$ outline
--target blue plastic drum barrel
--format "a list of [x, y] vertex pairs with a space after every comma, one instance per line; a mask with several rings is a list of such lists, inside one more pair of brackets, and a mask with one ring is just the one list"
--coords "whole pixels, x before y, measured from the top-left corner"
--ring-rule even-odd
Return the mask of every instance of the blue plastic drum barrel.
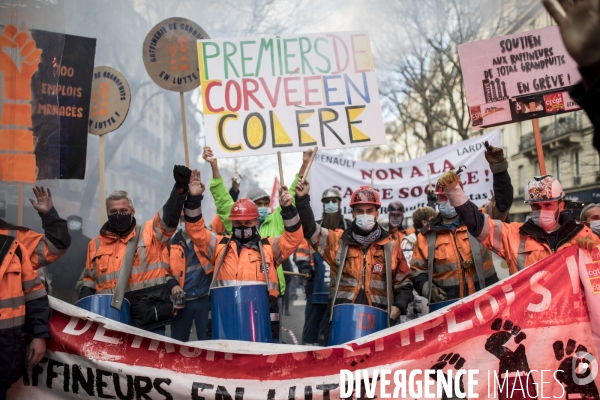
[[111, 306], [113, 295], [111, 294], [100, 294], [85, 297], [79, 300], [75, 305], [86, 310], [103, 316], [110, 319], [129, 325], [131, 325], [130, 305], [128, 299], [123, 299], [121, 311]]
[[265, 284], [263, 284], [211, 288], [212, 324], [213, 339], [234, 340], [269, 343], [273, 342], [271, 332], [268, 291]]
[[333, 309], [333, 315], [330, 327], [329, 340], [327, 345], [331, 346], [346, 343], [370, 334], [388, 328], [388, 316], [387, 312], [375, 307], [363, 305], [346, 304], [336, 305]]
[[451, 299], [453, 300], [448, 300], [431, 304], [430, 306], [429, 304], [429, 311], [430, 313], [436, 311], [452, 304], [458, 301], [460, 299]]

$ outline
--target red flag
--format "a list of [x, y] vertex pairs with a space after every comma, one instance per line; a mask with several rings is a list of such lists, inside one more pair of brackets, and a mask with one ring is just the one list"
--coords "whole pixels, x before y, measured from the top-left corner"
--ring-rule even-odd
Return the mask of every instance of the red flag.
[[279, 179], [275, 176], [272, 192], [270, 197], [270, 201], [269, 212], [271, 213], [275, 211], [279, 204], [279, 195], [280, 183]]

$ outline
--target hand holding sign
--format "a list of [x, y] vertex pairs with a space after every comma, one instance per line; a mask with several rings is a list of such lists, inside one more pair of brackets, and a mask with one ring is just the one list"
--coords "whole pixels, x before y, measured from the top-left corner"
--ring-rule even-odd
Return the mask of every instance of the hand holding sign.
[[310, 190], [310, 185], [308, 181], [303, 181], [305, 182], [298, 181], [296, 187], [296, 197], [302, 197], [308, 195]]
[[282, 186], [279, 191], [279, 198], [280, 206], [285, 207], [291, 206], [292, 204], [293, 199], [286, 186]]
[[214, 156], [214, 154], [210, 146], [205, 146], [203, 150], [202, 158], [212, 166], [213, 166], [217, 164], [217, 160]]
[[555, 4], [557, 0], [543, 0], [544, 5], [559, 27], [564, 44], [567, 50], [580, 67], [584, 67], [592, 65], [600, 61], [600, 0], [580, 0], [576, 2], [562, 0], [558, 1], [564, 10], [566, 15], [562, 13], [558, 6]]

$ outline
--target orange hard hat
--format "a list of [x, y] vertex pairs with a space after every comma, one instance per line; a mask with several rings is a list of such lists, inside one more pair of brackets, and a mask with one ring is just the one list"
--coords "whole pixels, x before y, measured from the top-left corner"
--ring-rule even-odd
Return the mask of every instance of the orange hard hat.
[[229, 221], [247, 221], [255, 219], [259, 217], [258, 207], [256, 205], [253, 201], [247, 198], [241, 198], [233, 204], [229, 217]]
[[380, 208], [381, 204], [380, 199], [378, 192], [369, 186], [362, 186], [353, 192], [351, 196], [350, 207], [360, 204], [371, 204], [375, 205]]

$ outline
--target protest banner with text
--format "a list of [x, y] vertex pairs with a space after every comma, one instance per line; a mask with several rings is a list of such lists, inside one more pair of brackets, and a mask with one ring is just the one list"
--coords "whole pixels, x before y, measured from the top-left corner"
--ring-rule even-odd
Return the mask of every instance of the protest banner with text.
[[[588, 293], [588, 275], [599, 269], [600, 262], [590, 260], [575, 246], [571, 246], [482, 291], [424, 317], [389, 328], [345, 345], [327, 348], [229, 341], [209, 341], [184, 343], [112, 321], [52, 298], [51, 338], [44, 358], [9, 390], [8, 398], [14, 400], [99, 398], [136, 399], [265, 399], [413, 398], [524, 399], [546, 398], [565, 399], [598, 399], [597, 351], [591, 336], [598, 322], [585, 304], [598, 303], [597, 295]], [[443, 395], [440, 381], [446, 382], [451, 393]], [[364, 316], [347, 323], [368, 324]], [[355, 389], [362, 385], [362, 397]]]
[[0, 181], [7, 182], [33, 183], [41, 179], [83, 179], [85, 174], [87, 143], [87, 129], [95, 53], [96, 39], [38, 30], [26, 30], [7, 25], [0, 28], [7, 52], [3, 51], [0, 63], [0, 86], [4, 87], [0, 105]]
[[[568, 92], [581, 78], [575, 62], [566, 51], [557, 25], [531, 31], [462, 44], [458, 46], [458, 50], [469, 109], [473, 128], [477, 129], [548, 116], [578, 110], [579, 106], [572, 100]], [[531, 108], [534, 101], [536, 108]]]
[[367, 32], [340, 32], [332, 33], [198, 41], [199, 62], [206, 137], [217, 157], [231, 157], [302, 151], [315, 146], [325, 149], [384, 144], [386, 139], [369, 39]]
[[379, 192], [382, 204], [379, 218], [387, 218], [387, 205], [394, 201], [401, 201], [405, 207], [405, 216], [410, 217], [416, 208], [425, 206], [429, 183], [428, 175], [433, 186], [441, 174], [451, 169], [457, 169], [462, 165], [467, 166], [461, 177], [466, 192], [474, 203], [481, 206], [489, 202], [492, 188], [492, 174], [484, 156], [485, 140], [494, 146], [500, 147], [501, 132], [496, 130], [490, 133], [435, 150], [423, 156], [406, 162], [389, 164], [359, 161], [355, 161], [321, 153], [317, 154], [308, 176], [311, 187], [311, 205], [317, 219], [321, 218], [322, 209], [321, 194], [329, 187], [336, 187], [342, 194], [341, 212], [348, 217], [352, 214], [349, 205], [352, 192], [361, 186], [373, 184], [374, 188]]

